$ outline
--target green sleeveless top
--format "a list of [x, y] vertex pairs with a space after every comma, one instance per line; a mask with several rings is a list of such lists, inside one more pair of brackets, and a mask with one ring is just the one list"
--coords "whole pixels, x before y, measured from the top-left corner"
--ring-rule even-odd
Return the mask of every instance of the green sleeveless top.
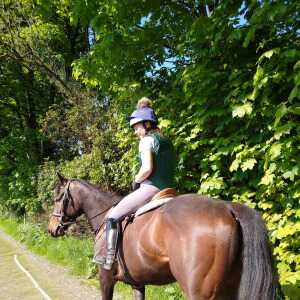
[[[151, 136], [154, 140], [154, 146], [152, 150], [153, 152], [153, 169], [151, 175], [147, 178], [145, 182], [153, 185], [157, 187], [161, 190], [165, 188], [175, 188], [175, 183], [174, 178], [175, 174], [176, 160], [174, 148], [169, 138], [166, 137], [157, 132], [150, 132], [145, 136]], [[141, 164], [141, 156], [139, 152], [139, 159]]]

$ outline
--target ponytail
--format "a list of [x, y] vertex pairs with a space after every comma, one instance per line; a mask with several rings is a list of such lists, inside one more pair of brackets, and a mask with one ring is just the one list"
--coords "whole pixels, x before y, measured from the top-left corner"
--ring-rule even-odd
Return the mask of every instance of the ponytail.
[[145, 97], [143, 97], [138, 101], [137, 105], [137, 109], [141, 109], [146, 107], [151, 108], [152, 108], [152, 102], [149, 98]]

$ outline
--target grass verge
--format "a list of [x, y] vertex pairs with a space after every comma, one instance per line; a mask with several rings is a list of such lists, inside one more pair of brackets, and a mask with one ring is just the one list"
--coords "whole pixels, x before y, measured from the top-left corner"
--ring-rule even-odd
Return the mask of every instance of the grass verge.
[[[89, 284], [98, 286], [97, 273], [97, 267], [92, 263], [93, 251], [93, 238], [77, 238], [70, 236], [65, 236], [57, 238], [51, 237], [46, 231], [45, 225], [39, 224], [28, 223], [10, 216], [8, 217], [0, 216], [0, 228], [15, 239], [23, 244], [32, 252], [46, 258], [50, 261], [61, 266], [67, 267], [71, 274], [83, 277], [84, 281]], [[164, 286], [146, 286], [146, 295], [147, 299], [156, 300], [180, 300], [184, 299], [180, 290], [177, 284], [172, 284]], [[122, 283], [118, 283], [115, 289], [116, 293], [122, 296], [122, 299], [127, 300], [132, 299], [131, 287]]]

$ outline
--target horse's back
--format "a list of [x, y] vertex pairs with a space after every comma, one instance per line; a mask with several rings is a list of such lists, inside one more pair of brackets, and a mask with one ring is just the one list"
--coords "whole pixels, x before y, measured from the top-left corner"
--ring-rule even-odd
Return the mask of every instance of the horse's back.
[[[172, 237], [177, 237], [177, 240], [194, 241], [197, 245], [198, 248], [202, 247], [204, 239], [206, 244], [212, 243], [213, 244], [217, 243], [226, 244], [233, 235], [239, 235], [240, 233], [239, 226], [231, 212], [230, 203], [195, 194], [186, 194], [177, 197], [166, 205], [160, 209], [162, 224], [161, 228], [162, 232], [167, 231], [171, 237], [172, 243], [174, 246], [174, 241]], [[169, 239], [166, 235], [164, 239]], [[211, 246], [216, 247], [217, 245]]]
[[216, 199], [206, 196], [193, 193], [189, 194], [185, 194], [179, 195], [174, 197], [174, 199], [168, 202], [164, 207], [170, 209], [182, 208], [191, 209], [197, 209], [195, 210], [203, 209], [205, 208], [225, 205], [226, 207], [226, 202], [222, 200]]
[[176, 197], [172, 200], [168, 202], [165, 206], [161, 207], [161, 212], [168, 221], [176, 226], [182, 225], [186, 226], [206, 223], [206, 224], [223, 223], [221, 222], [235, 225], [230, 208], [230, 203], [220, 200], [213, 199], [208, 197], [195, 194], [185, 194]]

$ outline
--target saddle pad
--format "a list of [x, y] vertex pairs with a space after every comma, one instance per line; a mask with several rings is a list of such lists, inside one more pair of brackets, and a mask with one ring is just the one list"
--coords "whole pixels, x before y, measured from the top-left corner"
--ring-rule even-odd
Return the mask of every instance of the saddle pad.
[[137, 210], [134, 216], [135, 217], [139, 216], [162, 205], [174, 198], [175, 197], [169, 197], [167, 198], [162, 198], [153, 200], [144, 205]]

